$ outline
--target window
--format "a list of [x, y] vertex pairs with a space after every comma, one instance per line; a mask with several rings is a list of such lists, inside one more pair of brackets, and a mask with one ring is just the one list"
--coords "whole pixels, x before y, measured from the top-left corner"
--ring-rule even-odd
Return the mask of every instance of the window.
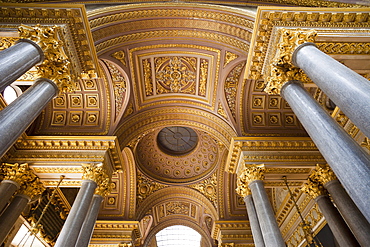
[[184, 226], [180, 225], [174, 225], [176, 226], [171, 226], [166, 228], [162, 230], [156, 234], [157, 244], [158, 247], [200, 247], [201, 235], [196, 231], [189, 227]]
[[11, 244], [12, 247], [43, 247], [47, 246], [40, 241], [37, 236], [35, 238], [35, 235], [30, 235], [30, 229], [24, 224], [23, 223], [21, 227], [12, 241]]

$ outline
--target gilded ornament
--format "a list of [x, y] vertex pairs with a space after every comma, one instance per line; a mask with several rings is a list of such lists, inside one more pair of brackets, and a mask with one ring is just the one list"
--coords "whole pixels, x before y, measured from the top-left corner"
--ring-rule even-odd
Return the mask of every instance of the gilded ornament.
[[224, 109], [223, 108], [222, 104], [220, 101], [218, 105], [218, 111], [217, 109], [218, 114], [219, 114], [226, 119], [228, 119], [227, 115]]
[[198, 184], [188, 186], [192, 188], [193, 188], [197, 190], [209, 199], [216, 208], [217, 208], [217, 175], [215, 172], [210, 178], [206, 179], [200, 183]]
[[199, 86], [199, 95], [202, 96], [206, 96], [206, 90], [208, 74], [208, 61], [205, 59], [201, 59], [200, 71]]
[[224, 67], [226, 67], [226, 65], [227, 65], [232, 61], [239, 57], [239, 56], [231, 52], [227, 51], [226, 50], [225, 56]]
[[153, 88], [152, 73], [151, 63], [149, 59], [146, 59], [142, 61], [143, 65], [143, 70], [144, 78], [145, 88], [146, 96], [150, 96], [154, 94]]
[[196, 58], [184, 57], [172, 56], [174, 57], [163, 57], [155, 59], [155, 77], [157, 88], [157, 94], [168, 93], [185, 93], [194, 94], [195, 92], [196, 69], [195, 64]]
[[310, 179], [321, 183], [324, 185], [329, 182], [338, 179], [334, 173], [329, 166], [330, 165], [317, 164], [315, 169], [311, 175], [310, 174]]
[[266, 72], [266, 77], [267, 85], [264, 91], [270, 94], [280, 94], [281, 87], [287, 82], [292, 80], [296, 80], [307, 81], [307, 76], [303, 74], [302, 70], [292, 64], [292, 57], [293, 53], [298, 46], [304, 43], [309, 42], [314, 42], [317, 32], [314, 30], [290, 29], [283, 28], [279, 30], [280, 37], [280, 41], [274, 58], [272, 59], [270, 67]]
[[9, 37], [0, 37], [0, 51], [8, 48], [15, 44], [16, 41], [20, 39], [19, 38]]
[[43, 184], [38, 177], [34, 176], [36, 177], [31, 181], [24, 183], [21, 187], [19, 192], [17, 193], [22, 194], [23, 194], [31, 198], [32, 199], [42, 194], [45, 190], [46, 189]]
[[84, 164], [82, 165], [83, 171], [82, 180], [91, 180], [96, 182], [98, 186], [101, 185], [103, 185], [102, 190], [105, 184], [107, 188], [108, 186], [110, 190], [112, 188], [107, 185], [111, 183], [109, 176], [106, 171], [102, 164]]
[[301, 189], [304, 192], [309, 195], [313, 198], [315, 199], [317, 197], [321, 195], [325, 195], [327, 194], [325, 188], [319, 183], [315, 181], [309, 179], [307, 183], [305, 183]]
[[2, 167], [2, 171], [4, 175], [4, 180], [10, 180], [15, 182], [20, 185], [29, 181], [32, 181], [36, 176], [33, 172], [29, 167], [27, 163], [19, 164], [20, 163], [11, 164], [7, 163], [3, 163]]
[[224, 91], [227, 102], [230, 110], [235, 120], [236, 118], [236, 101], [237, 93], [239, 85], [240, 77], [243, 71], [244, 65], [245, 67], [245, 62], [241, 62], [232, 69], [228, 75], [225, 81], [225, 86]]
[[247, 183], [243, 181], [239, 178], [237, 178], [237, 184], [236, 193], [243, 198], [247, 197], [246, 196], [251, 194], [251, 192], [250, 188], [249, 188]]
[[111, 56], [116, 59], [120, 61], [124, 66], [126, 66], [125, 53], [124, 51], [118, 51], [114, 53]]
[[74, 92], [77, 88], [76, 83], [74, 83], [71, 77], [70, 72], [70, 63], [67, 56], [63, 50], [63, 43], [58, 37], [58, 33], [59, 27], [55, 26], [50, 28], [50, 26], [46, 27], [39, 25], [33, 27], [24, 25], [21, 25], [18, 29], [20, 37], [25, 39], [29, 39], [37, 43], [41, 48], [44, 52], [45, 58], [42, 64], [36, 66], [38, 75], [41, 77], [51, 79], [56, 83], [58, 87], [61, 92]]
[[244, 166], [240, 172], [238, 172], [238, 178], [240, 181], [249, 185], [250, 182], [257, 180], [264, 180], [264, 178], [265, 168], [263, 164], [259, 165], [254, 165], [244, 164]]

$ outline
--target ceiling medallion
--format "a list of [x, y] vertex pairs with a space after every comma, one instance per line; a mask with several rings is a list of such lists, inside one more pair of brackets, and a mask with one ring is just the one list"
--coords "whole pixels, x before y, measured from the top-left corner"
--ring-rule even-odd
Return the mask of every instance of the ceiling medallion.
[[165, 127], [158, 133], [157, 138], [157, 142], [162, 151], [168, 154], [173, 155], [182, 155], [186, 154], [190, 152], [194, 149], [198, 142], [198, 136], [194, 130], [187, 127], [174, 126], [170, 127]]
[[139, 142], [134, 151], [138, 164], [138, 168], [147, 176], [159, 182], [170, 183], [193, 183], [203, 178], [213, 172], [219, 161], [219, 148], [217, 142], [209, 134], [186, 127], [174, 126], [164, 128], [154, 131], [144, 136]]

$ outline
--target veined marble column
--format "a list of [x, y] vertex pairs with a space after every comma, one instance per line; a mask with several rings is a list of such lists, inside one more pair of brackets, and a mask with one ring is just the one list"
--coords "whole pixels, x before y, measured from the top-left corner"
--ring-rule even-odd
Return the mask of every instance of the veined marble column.
[[65, 222], [58, 238], [56, 242], [55, 247], [75, 247], [81, 230], [82, 225], [83, 225], [90, 207], [96, 187], [97, 187], [97, 182], [100, 183], [99, 178], [103, 177], [105, 173], [104, 169], [100, 165], [91, 165], [83, 166], [84, 174], [82, 178], [82, 183], [81, 187], [73, 204], [69, 214]]
[[359, 243], [364, 247], [369, 245], [370, 241], [370, 225], [369, 223], [356, 206], [352, 200], [346, 192], [329, 166], [325, 165], [317, 165], [317, 166], [314, 172], [310, 177], [314, 180], [318, 181], [326, 188], [341, 214], [344, 219]]
[[314, 198], [317, 203], [327, 222], [332, 232], [340, 247], [355, 247], [359, 245], [352, 233], [342, 218], [339, 212], [331, 202], [329, 198], [326, 193], [325, 189], [318, 183], [309, 180], [309, 182], [305, 184], [302, 190]]
[[311, 42], [307, 42], [297, 47], [294, 52], [292, 58], [292, 63], [303, 70], [308, 76], [351, 120], [366, 136], [370, 137], [370, 109], [369, 105], [370, 99], [370, 81], [350, 69], [318, 49], [315, 44]]
[[4, 170], [5, 174], [4, 180], [0, 183], [0, 216], [2, 211], [13, 195], [20, 187], [22, 183], [26, 181], [26, 178], [30, 176], [30, 172], [32, 172], [29, 168], [27, 163], [23, 164], [17, 164], [19, 163], [12, 164], [4, 163], [2, 169]]
[[[307, 76], [298, 68], [293, 65], [291, 59], [293, 53], [298, 46], [306, 42], [313, 42], [316, 35], [316, 31], [308, 31], [285, 29], [281, 29], [281, 41], [278, 45], [276, 55], [271, 61], [271, 68], [267, 74], [266, 79], [268, 83], [264, 90], [270, 94], [280, 94], [289, 104], [293, 111], [304, 127], [348, 193], [368, 221], [370, 221], [370, 210], [368, 210], [370, 203], [370, 197], [366, 196], [369, 192], [370, 184], [370, 155], [365, 152], [362, 147], [353, 140], [343, 129], [318, 103], [303, 87], [298, 80], [306, 80]], [[324, 72], [326, 76], [332, 70], [328, 70]]]
[[41, 194], [45, 189], [43, 185], [36, 177], [32, 182], [23, 184], [20, 191], [14, 198], [10, 204], [3, 213], [0, 217], [0, 245], [3, 243], [18, 218], [32, 198], [36, 196]]
[[248, 216], [252, 232], [253, 240], [255, 244], [256, 247], [265, 247], [265, 245], [262, 234], [258, 218], [253, 200], [250, 189], [249, 189], [247, 184], [243, 182], [239, 179], [237, 179], [237, 188], [236, 190], [238, 194], [244, 198], [244, 203], [245, 201]]
[[34, 120], [51, 100], [58, 93], [58, 89], [55, 83], [49, 79], [41, 78], [36, 80], [35, 84], [25, 91], [22, 95], [2, 110], [0, 112], [0, 157], [2, 157]]
[[88, 247], [90, 240], [91, 239], [100, 208], [105, 196], [109, 194], [111, 190], [111, 180], [107, 174], [103, 173], [98, 183], [98, 187], [96, 189], [86, 217], [82, 226], [75, 247]]
[[0, 92], [4, 91], [4, 89], [35, 65], [43, 61], [44, 59], [44, 54], [42, 50], [39, 45], [32, 41], [27, 39], [19, 39], [16, 44], [0, 52]]
[[262, 233], [265, 246], [284, 247], [286, 246], [279, 228], [272, 208], [271, 204], [269, 200], [262, 180], [264, 179], [264, 167], [260, 165], [245, 165], [244, 169], [239, 176], [240, 181], [247, 184], [251, 191], [259, 223]]

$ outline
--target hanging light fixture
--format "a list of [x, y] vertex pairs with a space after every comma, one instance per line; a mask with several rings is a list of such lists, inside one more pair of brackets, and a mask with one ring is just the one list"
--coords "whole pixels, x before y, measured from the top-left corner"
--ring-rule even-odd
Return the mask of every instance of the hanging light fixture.
[[292, 191], [291, 191], [287, 181], [287, 177], [285, 176], [282, 177], [288, 190], [290, 197], [290, 198], [293, 202], [299, 216], [302, 222], [300, 224], [301, 228], [302, 227], [305, 237], [306, 240], [308, 244], [308, 246], [319, 247], [323, 247], [323, 246], [320, 241], [316, 238], [314, 237], [313, 233], [312, 228], [308, 222], [304, 219], [297, 204], [297, 203], [294, 198]]

